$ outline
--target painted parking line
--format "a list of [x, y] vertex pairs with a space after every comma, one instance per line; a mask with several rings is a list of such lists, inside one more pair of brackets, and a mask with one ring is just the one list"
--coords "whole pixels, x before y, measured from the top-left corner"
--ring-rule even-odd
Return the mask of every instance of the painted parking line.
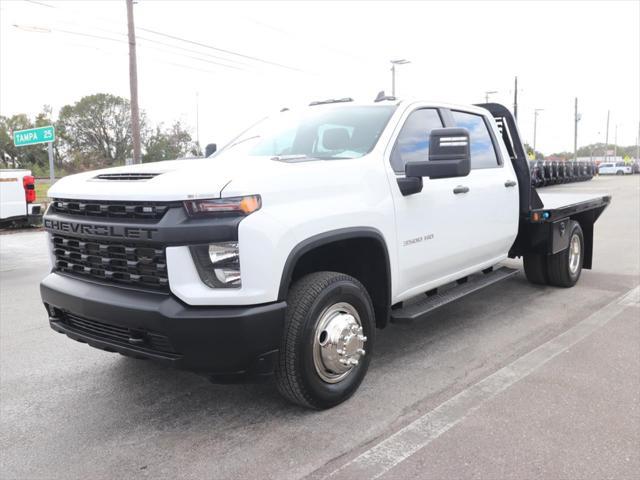
[[347, 479], [360, 478], [373, 479], [378, 478], [462, 421], [488, 401], [520, 380], [526, 377], [557, 356], [605, 325], [625, 309], [631, 306], [637, 306], [640, 301], [640, 285], [616, 299], [566, 331], [456, 395], [387, 438], [383, 440], [340, 467], [324, 476], [325, 479]]

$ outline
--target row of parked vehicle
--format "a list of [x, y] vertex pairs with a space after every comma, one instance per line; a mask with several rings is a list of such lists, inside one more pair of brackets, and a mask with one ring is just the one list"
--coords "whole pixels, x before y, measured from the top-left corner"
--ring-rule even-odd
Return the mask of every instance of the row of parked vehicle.
[[591, 180], [597, 172], [597, 167], [594, 162], [586, 161], [564, 161], [538, 160], [529, 162], [532, 184], [535, 188], [551, 185], [574, 182]]

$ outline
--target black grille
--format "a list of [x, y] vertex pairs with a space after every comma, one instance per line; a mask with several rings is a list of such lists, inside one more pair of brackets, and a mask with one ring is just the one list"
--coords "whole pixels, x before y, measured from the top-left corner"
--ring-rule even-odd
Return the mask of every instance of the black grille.
[[165, 353], [176, 353], [169, 340], [165, 335], [140, 329], [134, 329], [108, 324], [85, 318], [66, 312], [62, 313], [62, 322], [76, 331], [88, 334], [99, 339], [109, 340], [135, 347], [142, 349], [152, 350]]
[[55, 266], [58, 271], [76, 275], [91, 277], [105, 281], [120, 284], [127, 284], [157, 290], [168, 291], [168, 282], [165, 253], [163, 248], [141, 244], [86, 240], [54, 234], [52, 237]]
[[67, 215], [73, 215], [91, 217], [150, 219], [161, 219], [168, 209], [174, 206], [179, 206], [181, 202], [129, 202], [86, 200], [59, 199], [57, 198], [52, 200], [51, 211]]
[[94, 178], [102, 180], [115, 180], [126, 181], [149, 180], [160, 174], [156, 173], [112, 173], [110, 174], [102, 174], [98, 175]]

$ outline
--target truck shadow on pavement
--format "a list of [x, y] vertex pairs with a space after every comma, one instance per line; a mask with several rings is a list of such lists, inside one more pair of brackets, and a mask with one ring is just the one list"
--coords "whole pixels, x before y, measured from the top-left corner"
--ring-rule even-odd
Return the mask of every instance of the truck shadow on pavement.
[[[483, 337], [503, 330], [513, 331], [518, 322], [529, 322], [528, 330], [523, 328], [523, 334], [511, 341], [511, 351], [502, 352], [505, 361], [529, 351], [532, 343], [542, 343], [585, 316], [591, 305], [605, 303], [632, 282], [632, 276], [587, 272], [581, 281], [580, 298], [583, 303], [580, 309], [566, 310], [567, 298], [560, 289], [532, 286], [521, 274], [510, 280], [493, 286], [439, 309], [423, 320], [407, 325], [391, 325], [377, 333], [375, 356], [363, 386], [366, 391], [383, 388], [383, 377], [389, 374], [402, 378], [405, 364], [425, 364], [422, 377], [428, 377], [430, 371], [447, 368], [446, 364], [431, 363], [433, 357], [441, 355], [444, 350], [453, 348], [457, 351], [470, 353], [476, 362], [483, 363], [482, 357], [492, 354], [482, 348]], [[127, 405], [127, 413], [122, 420], [153, 426], [163, 430], [175, 428], [183, 433], [185, 427], [231, 429], [263, 421], [267, 418], [299, 418], [319, 414], [289, 404], [278, 395], [274, 382], [222, 385], [211, 383], [207, 378], [147, 361], [112, 355], [112, 359], [101, 375], [101, 385], [109, 389], [109, 406], [111, 419], [123, 416], [122, 405]], [[603, 291], [598, 298], [593, 298], [594, 288]], [[349, 408], [347, 403], [336, 410]], [[85, 397], [81, 405], [88, 405]]]

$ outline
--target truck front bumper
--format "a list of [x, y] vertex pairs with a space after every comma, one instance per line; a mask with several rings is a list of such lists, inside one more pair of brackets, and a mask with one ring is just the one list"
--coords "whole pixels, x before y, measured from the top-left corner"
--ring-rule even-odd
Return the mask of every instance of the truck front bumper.
[[48, 313], [51, 327], [73, 339], [101, 349], [136, 357], [157, 360], [179, 368], [206, 374], [220, 381], [232, 381], [239, 377], [268, 375], [274, 371], [284, 323], [285, 302], [239, 307], [199, 307], [187, 306], [171, 295], [129, 289], [84, 281], [52, 272], [41, 282], [41, 295]]

